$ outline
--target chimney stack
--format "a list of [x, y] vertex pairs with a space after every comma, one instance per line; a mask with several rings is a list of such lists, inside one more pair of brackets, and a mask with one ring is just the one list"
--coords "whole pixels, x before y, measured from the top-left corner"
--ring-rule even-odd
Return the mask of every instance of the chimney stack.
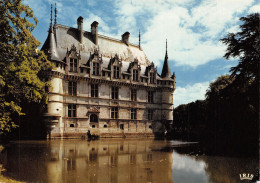
[[79, 16], [81, 17], [78, 17], [77, 22], [79, 33], [79, 39], [80, 43], [83, 43], [83, 17]]
[[91, 25], [91, 31], [93, 39], [94, 44], [96, 44], [97, 46], [98, 42], [98, 24], [100, 24], [96, 21], [94, 21]]
[[129, 41], [130, 33], [129, 32], [125, 32], [122, 36], [122, 41], [128, 46], [129, 45]]

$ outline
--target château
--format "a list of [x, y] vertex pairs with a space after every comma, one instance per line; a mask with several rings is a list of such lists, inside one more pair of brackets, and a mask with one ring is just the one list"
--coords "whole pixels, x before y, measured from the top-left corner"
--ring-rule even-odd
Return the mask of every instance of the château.
[[58, 24], [56, 20], [56, 7], [55, 9], [55, 17], [53, 25], [51, 20], [48, 36], [42, 48], [49, 58], [54, 63], [55, 68], [48, 73], [52, 87], [49, 88], [47, 110], [45, 116], [47, 122], [50, 128], [49, 137], [80, 137], [88, 132], [103, 137], [151, 137], [164, 134], [167, 126], [170, 126], [173, 120], [173, 95], [175, 87], [175, 75], [171, 74], [168, 62], [167, 45], [166, 41], [166, 52], [163, 66], [161, 74], [158, 73], [156, 68], [153, 63], [149, 61], [141, 47], [140, 42], [140, 31], [139, 34], [139, 44], [134, 44], [130, 43], [130, 32], [123, 33], [121, 39], [117, 39], [98, 34], [98, 27], [99, 23], [95, 21], [91, 24], [90, 31], [83, 30], [83, 17], [80, 16], [77, 20], [77, 28], [70, 27]]

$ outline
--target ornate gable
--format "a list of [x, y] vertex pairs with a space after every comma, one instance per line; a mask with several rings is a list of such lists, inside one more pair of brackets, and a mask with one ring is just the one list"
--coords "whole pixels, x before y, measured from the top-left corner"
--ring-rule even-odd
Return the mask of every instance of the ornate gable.
[[129, 64], [128, 72], [130, 72], [130, 74], [133, 69], [137, 69], [137, 70], [141, 71], [141, 67], [139, 63], [138, 64], [138, 59], [136, 58], [135, 57], [134, 61]]
[[77, 52], [77, 50], [74, 44], [73, 43], [70, 50], [69, 51], [67, 47], [67, 50], [66, 57], [77, 58], [77, 59], [81, 59], [80, 50]]
[[67, 47], [66, 58], [65, 57], [66, 61], [66, 65], [67, 63], [66, 70], [65, 68], [66, 73], [71, 72], [77, 73], [79, 69], [79, 61], [81, 58], [80, 51], [77, 51], [77, 50], [74, 44], [72, 44], [70, 51]]
[[115, 55], [112, 59], [111, 57], [108, 67], [108, 69], [112, 70], [111, 69], [113, 65], [120, 66], [121, 68], [122, 64], [122, 58], [121, 60], [117, 54], [115, 54]]

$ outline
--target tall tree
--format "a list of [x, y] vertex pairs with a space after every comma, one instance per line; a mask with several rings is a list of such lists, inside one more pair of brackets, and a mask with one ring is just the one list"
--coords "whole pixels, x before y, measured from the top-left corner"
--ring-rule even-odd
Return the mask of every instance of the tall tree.
[[260, 55], [259, 51], [260, 43], [260, 17], [259, 13], [254, 13], [256, 14], [251, 14], [245, 17], [241, 17], [240, 19], [243, 23], [240, 26], [241, 31], [234, 33], [230, 33], [224, 38], [220, 40], [227, 45], [226, 53], [224, 56], [227, 60], [231, 57], [238, 58], [239, 62], [237, 66], [230, 68], [231, 76], [236, 76], [236, 79], [249, 81], [251, 82], [258, 81], [259, 77], [259, 65]]
[[[254, 13], [256, 14], [251, 14], [245, 17], [241, 17], [242, 24], [240, 26], [240, 31], [236, 33], [230, 33], [224, 38], [220, 40], [227, 45], [227, 49], [226, 54], [223, 56], [228, 59], [232, 57], [240, 59], [238, 65], [230, 69], [231, 76], [235, 78], [233, 84], [233, 88], [237, 88], [239, 92], [237, 96], [238, 101], [239, 100], [244, 102], [239, 104], [240, 109], [245, 108], [241, 111], [239, 115], [241, 121], [243, 115], [249, 117], [246, 120], [248, 124], [250, 124], [252, 128], [257, 128], [257, 122], [259, 119], [259, 94], [260, 90], [259, 86], [260, 66], [260, 17], [259, 13]], [[256, 135], [254, 137], [250, 134], [255, 141]], [[243, 124], [242, 121], [238, 124]], [[235, 97], [232, 98], [235, 99]]]
[[17, 126], [15, 119], [18, 119], [18, 115], [24, 115], [22, 106], [30, 106], [27, 104], [44, 104], [47, 100], [47, 94], [44, 89], [50, 85], [43, 76], [42, 71], [51, 69], [52, 65], [43, 52], [37, 51], [37, 48], [40, 44], [32, 34], [32, 33], [38, 22], [29, 6], [22, 5], [21, 0], [1, 0], [0, 3], [0, 134], [8, 132], [13, 128]]

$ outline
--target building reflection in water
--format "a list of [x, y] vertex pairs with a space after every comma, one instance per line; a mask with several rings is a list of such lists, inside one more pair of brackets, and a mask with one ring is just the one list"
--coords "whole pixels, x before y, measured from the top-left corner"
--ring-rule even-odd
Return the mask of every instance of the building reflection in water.
[[[99, 183], [109, 182], [113, 183], [144, 182], [163, 182], [168, 183], [172, 182], [172, 157], [171, 153], [154, 150], [166, 146], [167, 141], [141, 140], [132, 140], [107, 139], [95, 141], [71, 140], [57, 140], [47, 141], [40, 143], [37, 142], [30, 145], [26, 142], [18, 144], [14, 144], [1, 153], [2, 159], [3, 165], [7, 170], [4, 174], [17, 180], [32, 182], [80, 182]], [[17, 151], [23, 152], [20, 155]], [[18, 163], [21, 168], [17, 168]]]
[[165, 145], [166, 141], [140, 140], [116, 140], [111, 139], [107, 140], [103, 140], [87, 142], [77, 141], [51, 141], [50, 146], [51, 150], [50, 159], [54, 159], [57, 161], [49, 161], [46, 163], [48, 182], [89, 182], [93, 183], [100, 182], [111, 182], [115, 183], [124, 182], [124, 183], [131, 182], [172, 182], [172, 158], [171, 153], [162, 153], [159, 151], [152, 151], [153, 146], [161, 146]]

